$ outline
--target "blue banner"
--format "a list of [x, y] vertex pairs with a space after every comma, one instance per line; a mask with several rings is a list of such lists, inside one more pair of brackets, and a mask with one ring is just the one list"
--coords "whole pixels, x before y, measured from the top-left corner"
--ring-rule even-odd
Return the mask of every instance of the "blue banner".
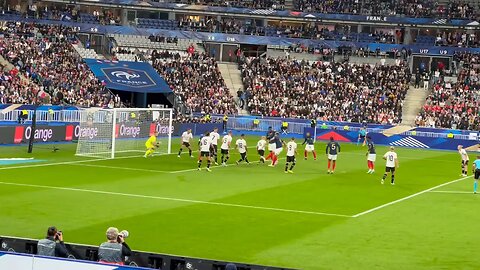
[[[381, 133], [376, 133], [372, 132], [368, 134], [370, 135], [375, 144], [414, 148], [425, 149], [450, 150], [457, 150], [457, 146], [460, 144], [467, 148], [477, 145], [480, 141], [476, 140], [469, 140], [453, 138], [432, 137], [428, 137], [408, 135], [398, 135], [388, 136]], [[328, 141], [332, 137], [336, 140], [342, 142], [357, 142], [359, 132], [353, 131], [322, 129], [317, 128], [316, 133], [316, 140]], [[304, 133], [304, 137], [307, 132], [313, 135], [313, 128], [305, 128]]]
[[104, 83], [108, 89], [123, 91], [147, 93], [170, 93], [172, 91], [166, 82], [153, 68], [149, 63], [139, 62], [115, 61], [89, 59], [85, 59], [85, 61], [96, 77]]

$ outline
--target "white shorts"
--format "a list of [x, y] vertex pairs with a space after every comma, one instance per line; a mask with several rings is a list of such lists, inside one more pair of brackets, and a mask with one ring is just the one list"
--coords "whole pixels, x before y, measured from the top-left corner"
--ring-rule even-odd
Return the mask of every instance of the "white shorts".
[[276, 145], [274, 142], [273, 144], [269, 144], [268, 147], [268, 151], [275, 151], [276, 147]]
[[314, 151], [314, 145], [309, 145], [308, 143], [305, 147], [305, 149], [307, 152], [311, 152]]
[[334, 155], [328, 154], [328, 159], [331, 160], [335, 160], [336, 162], [337, 158], [337, 155]]
[[278, 148], [274, 150], [275, 155], [279, 156], [278, 155], [283, 151], [283, 148]]
[[367, 160], [370, 161], [375, 162], [376, 160], [376, 154], [368, 154]]

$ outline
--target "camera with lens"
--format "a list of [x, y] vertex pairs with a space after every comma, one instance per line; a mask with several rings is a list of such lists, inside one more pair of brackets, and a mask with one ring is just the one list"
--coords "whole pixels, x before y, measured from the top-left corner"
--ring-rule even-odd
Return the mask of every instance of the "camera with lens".
[[118, 233], [117, 242], [121, 243], [122, 242], [121, 239], [122, 238], [125, 240], [127, 237], [128, 239], [129, 233], [127, 230], [122, 230], [122, 231]]
[[62, 232], [63, 231], [57, 231], [54, 236], [54, 240], [61, 240]]

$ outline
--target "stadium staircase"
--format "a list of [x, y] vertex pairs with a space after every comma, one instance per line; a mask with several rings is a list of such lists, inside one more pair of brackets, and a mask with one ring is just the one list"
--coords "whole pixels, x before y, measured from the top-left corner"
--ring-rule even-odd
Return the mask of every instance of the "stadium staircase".
[[[219, 63], [218, 66], [226, 85], [229, 89], [230, 92], [233, 97], [237, 97], [237, 92], [239, 89], [243, 91], [245, 90], [244, 87], [240, 71], [237, 64], [235, 63]], [[241, 115], [247, 115], [249, 114], [247, 110], [239, 108], [239, 111]]]
[[105, 57], [96, 53], [95, 50], [91, 49], [87, 49], [80, 43], [76, 43], [78, 44], [73, 44], [74, 49], [75, 49], [80, 56], [84, 59], [97, 59], [101, 60], [105, 59]]
[[415, 119], [418, 114], [425, 103], [425, 98], [430, 94], [430, 89], [424, 90], [422, 87], [417, 89], [411, 86], [407, 93], [404, 102], [403, 100], [402, 119], [402, 125], [407, 126], [415, 126]]

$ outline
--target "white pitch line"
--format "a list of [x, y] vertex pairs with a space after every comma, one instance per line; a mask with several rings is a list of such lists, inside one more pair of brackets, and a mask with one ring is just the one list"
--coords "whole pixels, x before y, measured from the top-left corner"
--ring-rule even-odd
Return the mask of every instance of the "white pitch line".
[[[93, 159], [84, 160], [70, 161], [62, 162], [46, 163], [34, 164], [30, 165], [14, 166], [0, 167], [0, 171], [1, 170], [20, 169], [25, 168], [44, 167], [49, 166], [64, 165], [82, 163], [92, 162], [99, 161], [111, 160], [112, 159], [104, 158], [91, 158]], [[143, 155], [136, 155], [138, 156], [134, 156], [118, 157], [114, 159], [123, 159], [136, 158], [143, 157]], [[153, 156], [156, 156], [169, 155], [167, 154], [160, 154], [156, 155]]]
[[426, 193], [439, 188], [445, 186], [464, 180], [472, 176], [466, 176], [468, 177], [464, 177], [444, 183], [430, 188], [413, 194], [396, 200], [379, 206], [373, 208], [354, 215], [351, 217], [359, 217], [366, 214], [376, 211], [391, 205], [410, 199], [422, 194]]
[[473, 194], [473, 192], [467, 191], [447, 191], [449, 190], [444, 191], [440, 190], [441, 191], [433, 190], [429, 192], [432, 193], [441, 193], [458, 194]]
[[0, 170], [6, 170], [17, 169], [28, 168], [41, 167], [52, 166], [61, 165], [72, 164], [81, 163], [98, 161], [103, 160], [107, 160], [105, 159], [92, 159], [88, 160], [84, 160], [72, 161], [62, 162], [50, 163], [32, 164], [30, 165], [16, 166], [0, 167]]
[[90, 193], [108, 195], [130, 197], [134, 198], [153, 199], [179, 202], [210, 205], [220, 206], [241, 208], [263, 210], [281, 212], [295, 213], [299, 214], [318, 215], [330, 216], [345, 217], [351, 218], [352, 216], [340, 214], [320, 212], [298, 210], [258, 206], [237, 204], [216, 202], [196, 200], [157, 196], [136, 194], [114, 192], [94, 190], [87, 189], [73, 188], [64, 187], [48, 186], [31, 184], [27, 184], [6, 182], [0, 182], [0, 185], [6, 185], [28, 187], [68, 191], [72, 191]]

